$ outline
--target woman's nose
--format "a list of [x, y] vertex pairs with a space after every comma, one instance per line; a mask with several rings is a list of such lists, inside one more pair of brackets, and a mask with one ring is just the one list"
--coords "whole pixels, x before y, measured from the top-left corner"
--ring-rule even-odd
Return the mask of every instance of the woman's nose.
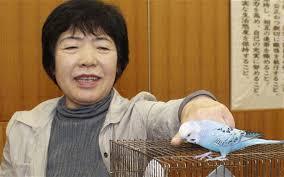
[[80, 60], [80, 66], [90, 67], [91, 66], [96, 66], [98, 63], [96, 51], [93, 47], [88, 45], [83, 48], [81, 52], [83, 53], [79, 56], [81, 57]]

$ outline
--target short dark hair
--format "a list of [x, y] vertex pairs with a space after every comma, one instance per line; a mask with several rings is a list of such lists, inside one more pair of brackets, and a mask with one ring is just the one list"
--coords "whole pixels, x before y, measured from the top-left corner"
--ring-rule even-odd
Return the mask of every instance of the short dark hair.
[[129, 52], [128, 43], [128, 36], [126, 23], [124, 18], [122, 14], [119, 9], [115, 6], [108, 4], [98, 0], [70, 0], [63, 3], [54, 9], [48, 17], [45, 22], [42, 29], [42, 63], [45, 70], [49, 77], [53, 80], [56, 85], [58, 85], [55, 76], [55, 49], [58, 39], [61, 34], [69, 29], [75, 30], [79, 30], [85, 34], [95, 34], [102, 31], [106, 34], [111, 37], [115, 44], [117, 51], [117, 68], [115, 81], [121, 76], [128, 63], [129, 59], [128, 56]]

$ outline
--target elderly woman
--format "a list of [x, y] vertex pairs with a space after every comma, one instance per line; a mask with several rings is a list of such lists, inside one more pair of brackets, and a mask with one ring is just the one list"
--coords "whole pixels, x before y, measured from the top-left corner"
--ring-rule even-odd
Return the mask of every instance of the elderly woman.
[[64, 96], [43, 102], [30, 111], [21, 111], [14, 114], [7, 126], [7, 140], [4, 150], [0, 173], [4, 176], [63, 177], [109, 177], [109, 155], [110, 151], [109, 141], [121, 139], [135, 139], [172, 138], [172, 144], [180, 145], [181, 141], [177, 133], [180, 123], [194, 119], [204, 119], [208, 118], [234, 126], [234, 120], [228, 109], [222, 104], [216, 101], [213, 95], [206, 91], [197, 91], [182, 99], [165, 102], [159, 102], [149, 93], [143, 91], [130, 100], [122, 97], [113, 87], [115, 82], [122, 74], [128, 63], [128, 35], [125, 21], [119, 10], [115, 7], [96, 0], [72, 0], [63, 3], [51, 12], [42, 29], [42, 48], [43, 54], [42, 63], [48, 75], [63, 92]]

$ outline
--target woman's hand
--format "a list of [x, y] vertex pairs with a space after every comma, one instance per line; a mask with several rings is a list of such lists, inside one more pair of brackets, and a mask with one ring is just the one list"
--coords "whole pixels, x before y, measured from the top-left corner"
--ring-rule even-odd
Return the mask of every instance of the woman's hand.
[[[232, 127], [235, 127], [235, 122], [233, 117], [231, 113], [228, 108], [224, 105], [206, 96], [198, 96], [186, 104], [184, 108], [183, 109], [181, 116], [181, 124], [187, 121], [198, 120], [206, 119], [215, 121], [226, 124]], [[180, 137], [178, 133], [172, 138], [171, 143], [174, 145], [180, 145], [183, 141]]]

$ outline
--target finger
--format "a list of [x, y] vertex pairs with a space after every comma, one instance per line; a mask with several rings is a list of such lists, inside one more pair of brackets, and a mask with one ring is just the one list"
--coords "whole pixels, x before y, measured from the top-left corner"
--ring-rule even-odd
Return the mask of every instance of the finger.
[[235, 127], [235, 123], [234, 118], [232, 114], [226, 106], [224, 106], [223, 111], [223, 117], [226, 123], [230, 126], [234, 128]]
[[171, 144], [177, 146], [182, 144], [183, 142], [182, 138], [180, 136], [178, 132], [172, 139], [171, 142]]

